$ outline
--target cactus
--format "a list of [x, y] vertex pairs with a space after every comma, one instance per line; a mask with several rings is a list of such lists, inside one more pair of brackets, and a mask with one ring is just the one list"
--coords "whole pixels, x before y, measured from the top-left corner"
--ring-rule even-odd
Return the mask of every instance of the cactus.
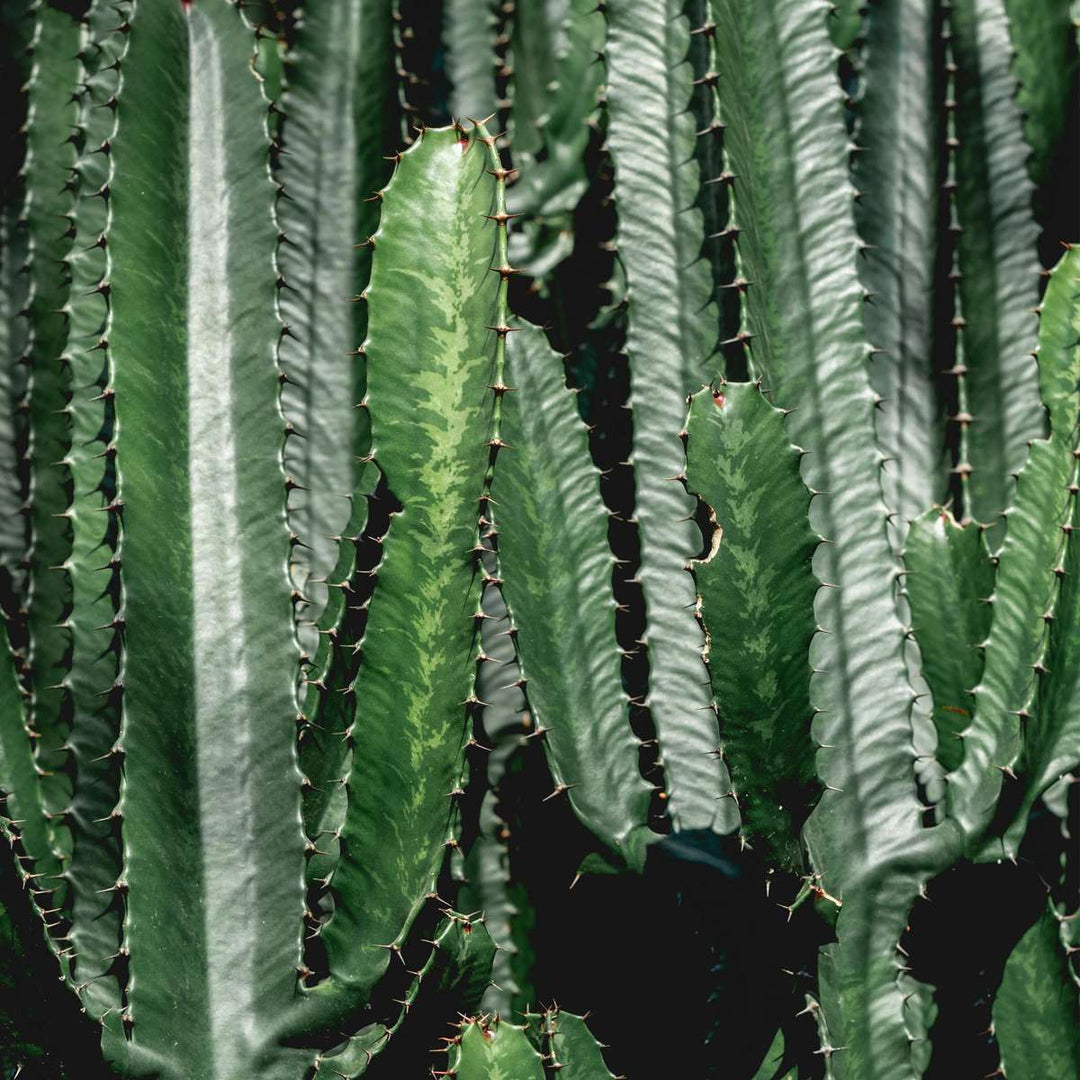
[[[31, 1076], [296, 1080], [412, 1076], [612, 1079], [615, 1074], [764, 1078], [1066, 1075], [1075, 1066], [1080, 643], [1080, 252], [1059, 199], [1078, 166], [1069, 140], [1075, 42], [1064, 3], [1017, 0], [601, 0], [445, 1], [15, 0], [1, 11], [0, 470], [0, 829], [3, 835], [0, 1067]], [[969, 951], [966, 912], [991, 890], [1015, 898]], [[642, 1021], [659, 985], [680, 998]]]

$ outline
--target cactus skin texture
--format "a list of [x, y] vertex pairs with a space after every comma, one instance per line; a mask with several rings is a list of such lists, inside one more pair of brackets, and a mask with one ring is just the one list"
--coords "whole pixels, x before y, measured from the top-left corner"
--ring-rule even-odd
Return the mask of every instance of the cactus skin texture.
[[787, 441], [783, 413], [767, 402], [756, 384], [723, 383], [694, 395], [687, 424], [687, 486], [703, 500], [716, 527], [708, 555], [694, 565], [708, 640], [709, 669], [720, 715], [720, 735], [748, 843], [768, 845], [768, 862], [798, 871], [802, 858], [795, 839], [819, 792], [812, 766], [814, 747], [810, 734], [810, 667], [800, 667], [814, 633], [812, 556], [819, 540], [809, 525], [810, 495], [799, 477], [800, 452]]
[[1002, 1052], [1002, 1064], [1008, 1075], [1021, 1079], [1074, 1072], [1080, 1069], [1080, 1042], [1075, 1031], [1075, 1019], [1078, 1002], [1076, 990], [1069, 978], [1066, 956], [1060, 937], [1056, 914], [1051, 907], [1038, 920], [1015, 948], [1008, 961], [993, 1010], [994, 1027]]
[[457, 1077], [463, 1080], [488, 1080], [493, 1077], [512, 1077], [516, 1080], [543, 1080], [546, 1076], [541, 1055], [528, 1038], [526, 1028], [493, 1018], [464, 1018], [459, 1027], [459, 1034], [448, 1041], [448, 1061], [446, 1071], [435, 1071], [435, 1075]]
[[[468, 1080], [650, 1080], [673, 1069], [697, 1080], [903, 1080], [985, 1074], [1037, 1080], [1075, 1073], [1080, 871], [1080, 247], [1074, 247], [1076, 49], [1065, 0], [305, 0], [11, 0], [0, 8], [0, 829], [3, 836], [0, 1069], [46, 1080], [383, 1080], [430, 1075]], [[982, 954], [960, 957], [964, 918], [1000, 889], [1018, 903], [996, 905]]]

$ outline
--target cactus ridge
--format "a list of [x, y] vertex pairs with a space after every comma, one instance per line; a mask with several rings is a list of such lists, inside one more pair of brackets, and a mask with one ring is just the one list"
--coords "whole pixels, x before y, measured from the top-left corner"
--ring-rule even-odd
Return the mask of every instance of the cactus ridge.
[[1028, 441], [1045, 434], [1045, 417], [1039, 402], [1037, 369], [1030, 359], [1038, 330], [1032, 312], [1038, 302], [1037, 228], [1032, 209], [1033, 188], [1027, 173], [1027, 150], [1016, 100], [1016, 80], [1010, 68], [1007, 21], [1003, 0], [954, 0], [947, 6], [949, 43], [954, 64], [956, 203], [959, 231], [957, 245], [967, 397], [966, 413], [973, 417], [967, 435], [970, 451], [964, 514], [993, 525], [1010, 501], [1011, 475], [1023, 465]]
[[812, 764], [816, 747], [811, 737], [810, 666], [790, 662], [793, 657], [807, 656], [814, 633], [813, 600], [817, 587], [810, 565], [819, 540], [808, 524], [811, 498], [798, 473], [802, 453], [787, 441], [783, 412], [768, 403], [757, 384], [721, 382], [693, 396], [687, 426], [687, 488], [701, 499], [714, 527], [708, 553], [694, 565], [706, 635], [707, 660], [720, 718], [720, 741], [732, 778], [732, 797], [740, 807], [743, 840], [761, 848], [768, 864], [801, 873], [805, 866], [797, 836], [820, 791]]
[[[602, 841], [608, 858], [641, 871], [651, 834], [648, 828], [650, 788], [638, 771], [638, 744], [629, 722], [629, 700], [620, 680], [621, 658], [614, 632], [615, 604], [612, 588], [613, 557], [607, 543], [607, 513], [600, 498], [598, 473], [588, 457], [586, 430], [579, 420], [573, 393], [564, 386], [561, 362], [535, 327], [522, 327], [508, 342], [514, 391], [503, 398], [509, 459], [501, 468], [494, 487], [500, 573], [509, 582], [503, 587], [530, 715], [530, 737], [543, 741], [554, 784], [550, 798], [566, 797], [582, 822]], [[553, 572], [545, 555], [555, 549], [566, 554], [565, 570]], [[515, 508], [503, 515], [499, 506]]]
[[[1006, 515], [1007, 526], [990, 601], [994, 615], [984, 646], [985, 665], [981, 681], [971, 689], [975, 704], [974, 717], [962, 734], [963, 759], [950, 775], [950, 812], [965, 834], [971, 851], [1015, 854], [1020, 839], [1015, 824], [1008, 831], [1003, 849], [997, 837], [1016, 813], [1023, 821], [1037, 795], [1069, 768], [1076, 746], [1044, 774], [1055, 749], [1076, 740], [1059, 741], [1071, 711], [1042, 702], [1070, 685], [1070, 661], [1056, 671], [1049, 665], [1052, 636], [1058, 654], [1074, 628], [1075, 590], [1067, 579], [1075, 511], [1080, 446], [1077, 384], [1080, 355], [1076, 298], [1079, 294], [1076, 250], [1070, 250], [1052, 273], [1044, 301], [1038, 348], [1042, 394], [1051, 418], [1050, 437], [1034, 441], [1018, 477], [1015, 502]], [[1019, 770], [1021, 792], [1002, 793]]]
[[[81, 26], [67, 13], [39, 2], [33, 6], [32, 68], [28, 88], [26, 175], [26, 199], [22, 213], [28, 232], [28, 292], [26, 310], [30, 328], [26, 359], [29, 369], [29, 446], [31, 489], [28, 591], [26, 599], [30, 689], [28, 723], [32, 731], [52, 854], [66, 872], [72, 837], [65, 818], [73, 793], [70, 772], [71, 695], [67, 677], [71, 644], [67, 622], [71, 601], [70, 577], [72, 480], [67, 462], [71, 439], [68, 405], [71, 391], [70, 370], [59, 361], [68, 319], [71, 190], [55, 181], [69, 173], [76, 153], [72, 136], [77, 111], [69, 89], [75, 81]], [[70, 902], [68, 881], [64, 875], [57, 883], [53, 902], [66, 909]]]
[[731, 831], [736, 815], [726, 768], [714, 753], [718, 735], [709, 720], [712, 701], [701, 653], [704, 637], [695, 615], [694, 583], [686, 567], [699, 545], [692, 501], [681, 484], [685, 456], [680, 438], [687, 393], [706, 379], [716, 337], [708, 264], [700, 258], [704, 235], [701, 211], [693, 206], [699, 181], [697, 161], [693, 158], [693, 116], [686, 110], [691, 94], [688, 21], [672, 0], [649, 0], [641, 4], [606, 4], [609, 135], [620, 209], [618, 239], [628, 283], [628, 353], [635, 438], [634, 453], [635, 512], [641, 548], [640, 577], [648, 622], [649, 706], [664, 763], [668, 813], [676, 827]]
[[[288, 330], [278, 341], [278, 362], [283, 373], [282, 406], [290, 427], [285, 447], [285, 471], [296, 484], [289, 489], [289, 526], [297, 536], [291, 559], [294, 585], [304, 598], [296, 612], [307, 624], [316, 622], [326, 598], [325, 580], [337, 558], [335, 539], [349, 522], [350, 499], [362, 489], [362, 459], [371, 448], [368, 411], [353, 406], [364, 397], [365, 362], [355, 350], [366, 334], [367, 305], [353, 300], [367, 287], [373, 248], [364, 241], [378, 227], [378, 202], [369, 196], [384, 183], [389, 166], [382, 156], [390, 151], [384, 118], [389, 109], [390, 2], [381, 3], [314, 5], [306, 12], [286, 67], [286, 86], [281, 98], [283, 150], [274, 176], [282, 188], [275, 207], [278, 226], [279, 315]], [[310, 626], [300, 627], [301, 645], [313, 651], [315, 639]], [[333, 102], [334, 112], [324, 110], [325, 102]]]
[[122, 501], [117, 450], [115, 390], [109, 344], [111, 325], [111, 261], [109, 245], [113, 205], [98, 193], [111, 188], [115, 170], [110, 147], [118, 131], [117, 111], [106, 106], [121, 95], [123, 63], [130, 37], [122, 28], [132, 15], [130, 3], [111, 9], [97, 4], [89, 14], [83, 47], [79, 127], [81, 151], [72, 169], [77, 191], [72, 246], [68, 338], [63, 358], [71, 372], [72, 394], [70, 405], [72, 436], [69, 465], [73, 479], [71, 579], [73, 604], [69, 620], [72, 638], [71, 690], [74, 710], [70, 743], [76, 783], [70, 819], [72, 838], [73, 941], [76, 951], [75, 976], [93, 1016], [121, 1014], [126, 1006], [122, 927], [125, 897], [112, 887], [123, 877], [120, 810], [121, 755], [114, 751], [120, 735], [125, 618], [121, 580], [123, 532], [119, 513], [102, 511]]

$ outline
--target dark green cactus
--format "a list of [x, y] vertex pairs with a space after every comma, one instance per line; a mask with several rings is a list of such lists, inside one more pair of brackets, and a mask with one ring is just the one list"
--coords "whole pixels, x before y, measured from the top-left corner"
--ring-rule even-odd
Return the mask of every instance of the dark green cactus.
[[[466, 1080], [690, 1076], [780, 1080], [1069, 1075], [1077, 1068], [1080, 784], [1080, 257], [1062, 192], [1077, 190], [1075, 38], [1064, 0], [873, 0], [867, 5], [796, 0], [308, 0], [13, 0], [0, 11], [0, 87], [0, 610], [0, 825], [12, 855], [0, 880], [0, 1069], [5, 1076], [303, 1080], [448, 1076]], [[1008, 896], [972, 950], [966, 910]]]

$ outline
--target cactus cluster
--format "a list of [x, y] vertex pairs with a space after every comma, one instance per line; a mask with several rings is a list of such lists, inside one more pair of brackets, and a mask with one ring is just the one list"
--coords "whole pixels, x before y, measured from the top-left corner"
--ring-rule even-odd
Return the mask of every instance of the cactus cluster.
[[1080, 968], [1080, 262], [1077, 27], [1068, 0], [251, 0], [8, 0], [0, 11], [0, 611], [0, 829], [3, 833], [0, 1075], [53, 1080], [106, 1076], [170, 1080], [610, 1079], [683, 1075], [756, 1080], [1069, 1077], [1080, 1067], [1075, 1020]]

